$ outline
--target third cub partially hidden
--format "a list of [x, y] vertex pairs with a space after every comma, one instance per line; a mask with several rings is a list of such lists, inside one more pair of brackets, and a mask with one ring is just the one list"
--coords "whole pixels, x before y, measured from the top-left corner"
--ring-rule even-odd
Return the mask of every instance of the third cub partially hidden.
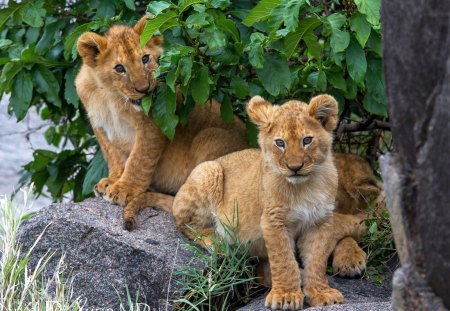
[[[336, 125], [338, 108], [333, 96], [321, 95], [312, 99], [309, 105], [299, 101], [290, 101], [281, 106], [273, 106], [259, 96], [251, 98], [247, 109], [249, 117], [260, 128], [259, 143], [261, 150], [249, 149], [230, 154], [213, 161], [204, 162], [194, 169], [174, 199], [173, 211], [178, 227], [184, 234], [193, 239], [200, 235], [204, 236], [203, 243], [210, 244], [212, 235], [216, 233], [227, 239], [223, 224], [228, 224], [236, 211], [237, 204], [238, 222], [230, 225], [235, 226], [237, 236], [242, 243], [252, 242], [251, 255], [259, 256], [260, 262], [270, 262], [270, 273], [266, 278], [271, 280], [272, 288], [266, 299], [266, 306], [273, 308], [298, 309], [303, 305], [303, 295], [300, 285], [300, 271], [295, 256], [295, 244], [297, 243], [305, 268], [303, 277], [305, 294], [308, 302], [314, 306], [343, 302], [343, 298], [340, 292], [329, 287], [325, 275], [327, 259], [340, 239], [347, 236], [358, 237], [364, 230], [357, 217], [351, 215], [333, 214], [338, 178], [331, 149], [332, 132]], [[192, 232], [190, 228], [195, 228], [197, 232]]]

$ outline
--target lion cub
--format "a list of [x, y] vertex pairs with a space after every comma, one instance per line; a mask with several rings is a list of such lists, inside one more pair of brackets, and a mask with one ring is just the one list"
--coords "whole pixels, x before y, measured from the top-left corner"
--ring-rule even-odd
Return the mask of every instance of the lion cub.
[[[174, 194], [184, 182], [194, 167], [203, 161], [215, 159], [225, 154], [245, 148], [247, 144], [245, 136], [245, 125], [236, 116], [234, 124], [225, 124], [221, 118], [219, 102], [212, 100], [208, 101], [202, 108], [197, 105], [189, 117], [188, 123], [185, 127], [178, 126], [172, 143], [166, 138], [151, 116], [145, 115], [138, 101], [158, 85], [154, 74], [158, 67], [157, 61], [161, 51], [162, 37], [153, 36], [145, 46], [141, 47], [139, 37], [145, 27], [148, 16], [144, 16], [134, 27], [119, 25], [112, 26], [104, 36], [87, 31], [78, 38], [77, 49], [84, 62], [76, 79], [77, 92], [87, 112], [92, 127], [108, 165], [109, 175], [101, 180], [94, 188], [95, 194], [114, 204], [127, 205], [124, 210], [124, 224], [126, 229], [130, 230], [136, 225], [136, 214], [139, 209], [146, 206], [155, 206], [170, 211], [172, 206]], [[155, 191], [148, 192], [149, 187]]]
[[[266, 306], [271, 308], [298, 309], [302, 307], [304, 298], [301, 288], [300, 270], [295, 255], [295, 243], [299, 246], [304, 265], [304, 292], [309, 303], [314, 306], [343, 302], [343, 298], [340, 292], [329, 287], [325, 275], [327, 259], [340, 239], [346, 236], [359, 236], [364, 230], [356, 217], [349, 215], [333, 214], [335, 198], [338, 185], [338, 177], [331, 150], [332, 132], [336, 125], [338, 108], [334, 98], [325, 94], [312, 98], [309, 105], [299, 101], [290, 101], [281, 106], [274, 106], [259, 96], [252, 97], [247, 107], [249, 118], [260, 128], [259, 143], [261, 150], [249, 149], [230, 154], [213, 161], [204, 162], [195, 168], [174, 199], [173, 212], [178, 228], [192, 240], [202, 234], [204, 244], [210, 244], [214, 232], [226, 238], [224, 226], [233, 216], [236, 201], [239, 222], [235, 224], [238, 237], [243, 244], [252, 241], [251, 255], [259, 256], [260, 262], [270, 262], [270, 275], [264, 277], [271, 282], [272, 288], [266, 299]], [[197, 229], [195, 235], [188, 227]]]

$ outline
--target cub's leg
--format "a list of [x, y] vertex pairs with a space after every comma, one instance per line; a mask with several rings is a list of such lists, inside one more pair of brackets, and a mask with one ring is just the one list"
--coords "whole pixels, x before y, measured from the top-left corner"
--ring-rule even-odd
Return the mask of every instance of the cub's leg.
[[272, 286], [271, 290], [265, 300], [265, 306], [274, 309], [298, 310], [302, 307], [304, 296], [301, 290], [300, 270], [294, 254], [294, 243], [284, 224], [284, 215], [287, 213], [283, 207], [273, 207], [275, 208], [266, 207], [261, 218], [261, 226], [264, 240], [268, 255], [270, 267]]
[[304, 292], [308, 303], [312, 306], [321, 306], [334, 304], [343, 302], [344, 298], [338, 290], [329, 287], [326, 275], [326, 268], [328, 259], [336, 245], [341, 239], [348, 236], [357, 238], [364, 233], [365, 228], [357, 216], [334, 213], [330, 220], [318, 226], [312, 228], [299, 239], [298, 244], [299, 249], [304, 266], [303, 280], [304, 282]]
[[160, 193], [150, 192], [144, 192], [136, 197], [130, 202], [126, 206], [123, 210], [123, 215], [124, 223], [123, 225], [126, 230], [130, 231], [136, 228], [137, 220], [137, 215], [139, 211], [147, 207], [153, 206], [154, 207], [159, 208], [171, 213], [174, 198], [173, 196]]
[[355, 240], [351, 237], [346, 237], [338, 242], [333, 252], [333, 259], [332, 264], [333, 268], [333, 272], [337, 274], [342, 277], [354, 277], [360, 275], [364, 270], [366, 266], [366, 260], [367, 256], [365, 252], [360, 248]]
[[103, 196], [109, 203], [118, 204], [124, 206], [129, 202], [142, 193], [146, 192], [152, 181], [153, 174], [158, 164], [161, 155], [165, 147], [168, 142], [160, 130], [153, 121], [146, 117], [143, 117], [135, 126], [135, 139], [132, 150], [126, 162], [124, 170], [119, 180], [115, 183], [107, 188]]
[[214, 225], [216, 220], [213, 211], [221, 203], [223, 194], [223, 170], [220, 164], [214, 161], [207, 161], [197, 166], [192, 172], [185, 183], [180, 189], [175, 197], [172, 211], [178, 228], [185, 236], [194, 241], [200, 241], [205, 248], [211, 249], [213, 245]]
[[108, 167], [108, 177], [101, 179], [94, 187], [94, 192], [97, 197], [102, 196], [105, 192], [107, 187], [115, 183], [121, 176], [125, 167], [126, 158], [122, 155], [120, 151], [115, 148], [111, 143], [105, 133], [101, 128], [92, 128], [95, 134], [103, 155], [107, 163]]

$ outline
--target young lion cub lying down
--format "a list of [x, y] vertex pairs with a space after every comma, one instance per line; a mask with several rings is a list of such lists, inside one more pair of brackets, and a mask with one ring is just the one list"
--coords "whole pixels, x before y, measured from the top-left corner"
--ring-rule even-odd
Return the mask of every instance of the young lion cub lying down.
[[[266, 306], [271, 308], [298, 309], [302, 307], [304, 295], [301, 290], [300, 270], [295, 257], [296, 242], [304, 265], [303, 279], [304, 283], [303, 291], [309, 304], [313, 306], [342, 303], [343, 297], [340, 292], [329, 287], [325, 275], [327, 260], [339, 240], [346, 236], [357, 237], [365, 231], [356, 216], [333, 213], [338, 177], [331, 150], [332, 133], [337, 121], [337, 104], [333, 96], [323, 95], [313, 98], [309, 105], [298, 101], [290, 101], [281, 106], [273, 106], [258, 95], [252, 98], [247, 107], [249, 117], [260, 128], [259, 143], [261, 150], [249, 149], [230, 154], [213, 161], [204, 162], [194, 169], [175, 197], [173, 211], [178, 227], [184, 234], [193, 239], [200, 234], [205, 244], [210, 244], [214, 232], [226, 238], [222, 224], [228, 224], [233, 215], [237, 201], [239, 223], [235, 224], [239, 240], [244, 243], [252, 241], [251, 255], [258, 256], [261, 263], [270, 263], [270, 275], [265, 276], [266, 281], [271, 279], [272, 287], [266, 299]], [[193, 227], [198, 230], [195, 234], [187, 227]]]

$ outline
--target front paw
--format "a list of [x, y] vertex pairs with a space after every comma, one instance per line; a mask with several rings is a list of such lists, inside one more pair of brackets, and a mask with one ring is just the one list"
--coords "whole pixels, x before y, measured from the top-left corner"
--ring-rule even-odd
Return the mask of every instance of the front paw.
[[335, 304], [342, 304], [344, 300], [343, 296], [338, 290], [328, 287], [317, 287], [319, 288], [311, 287], [305, 287], [304, 292], [305, 290], [306, 300], [311, 307], [324, 306]]
[[119, 181], [114, 184], [108, 187], [103, 195], [104, 199], [113, 204], [124, 206], [134, 198], [144, 191], [137, 191], [136, 189], [129, 186], [125, 185]]
[[96, 197], [101, 197], [105, 193], [107, 188], [111, 185], [115, 183], [114, 182], [112, 179], [108, 178], [102, 178], [94, 187], [94, 192]]
[[273, 309], [294, 310], [298, 310], [302, 309], [304, 296], [300, 289], [293, 291], [287, 291], [272, 289], [266, 298], [265, 303], [265, 307]]
[[355, 277], [362, 274], [366, 266], [366, 260], [367, 254], [357, 245], [351, 249], [346, 249], [346, 251], [335, 252], [332, 263], [333, 273], [337, 274], [342, 277]]

